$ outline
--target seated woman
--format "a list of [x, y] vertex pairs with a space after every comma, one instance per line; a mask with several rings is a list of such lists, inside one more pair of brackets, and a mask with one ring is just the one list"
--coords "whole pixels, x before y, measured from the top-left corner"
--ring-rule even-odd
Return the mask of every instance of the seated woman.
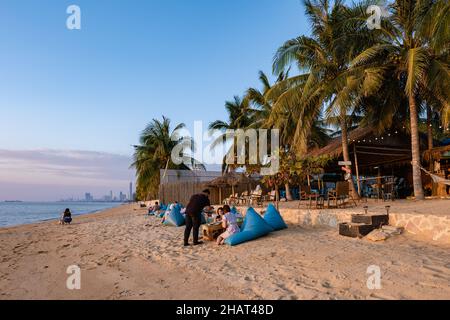
[[231, 210], [229, 206], [225, 205], [223, 208], [224, 212], [224, 214], [222, 218], [222, 225], [226, 230], [225, 232], [218, 237], [217, 242], [218, 245], [222, 245], [226, 239], [235, 234], [240, 232], [240, 229], [237, 223], [237, 219], [236, 215], [230, 212]]
[[212, 214], [213, 222], [218, 222], [222, 221], [222, 218], [224, 214], [224, 210], [221, 206], [220, 208], [218, 208], [216, 213], [214, 214]]
[[69, 208], [66, 208], [64, 212], [61, 217], [60, 222], [61, 225], [68, 224], [70, 224], [72, 221], [71, 212]]
[[158, 213], [159, 213], [159, 212], [161, 208], [159, 204], [159, 202], [155, 202], [154, 206], [149, 208], [148, 213], [150, 215], [154, 215]]

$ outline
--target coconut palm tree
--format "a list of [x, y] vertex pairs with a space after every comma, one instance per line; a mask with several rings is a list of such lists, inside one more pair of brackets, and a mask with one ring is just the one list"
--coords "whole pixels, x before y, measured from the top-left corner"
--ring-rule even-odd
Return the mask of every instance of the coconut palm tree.
[[222, 170], [224, 172], [231, 170], [234, 166], [229, 166], [226, 162], [227, 155], [232, 152], [236, 152], [236, 137], [228, 137], [226, 131], [229, 130], [247, 129], [252, 125], [254, 117], [254, 110], [250, 109], [248, 99], [242, 98], [238, 96], [234, 96], [233, 101], [225, 101], [225, 108], [228, 114], [228, 121], [217, 120], [209, 124], [209, 130], [218, 130], [222, 132], [220, 136], [216, 138], [210, 147], [213, 149], [222, 146], [226, 146], [229, 138], [233, 138], [233, 142], [225, 156], [223, 161]]
[[[155, 119], [150, 122], [142, 132], [140, 136], [140, 144], [134, 146], [135, 151], [133, 157], [133, 162], [131, 166], [136, 169], [137, 181], [137, 187], [140, 199], [146, 199], [150, 196], [156, 196], [159, 190], [160, 178], [160, 169], [176, 169], [185, 170], [200, 169], [205, 170], [204, 166], [191, 156], [194, 146], [192, 139], [189, 137], [181, 136], [179, 130], [185, 128], [185, 124], [178, 124], [172, 131], [169, 119], [163, 116], [162, 121]], [[182, 145], [183, 149], [183, 154], [178, 155], [183, 159], [183, 163], [179, 164], [174, 163], [172, 159], [172, 152], [174, 148]]]
[[[299, 117], [295, 137], [295, 141], [305, 150], [304, 141], [316, 119], [324, 110], [328, 119], [339, 119], [341, 133], [344, 161], [350, 161], [348, 146], [348, 127], [349, 117], [358, 105], [359, 83], [357, 78], [349, 73], [349, 66], [352, 59], [374, 40], [374, 37], [367, 32], [362, 32], [362, 22], [353, 18], [361, 12], [355, 10], [351, 10], [340, 0], [333, 1], [325, 0], [304, 0], [305, 12], [310, 22], [312, 31], [310, 37], [302, 36], [288, 41], [278, 49], [274, 59], [274, 71], [279, 72], [295, 62], [305, 73], [289, 80], [292, 85], [286, 84], [287, 90], [282, 94], [273, 109], [282, 109], [287, 105], [292, 105], [299, 108]], [[353, 197], [358, 198], [354, 185], [350, 184]]]
[[[298, 119], [298, 107], [289, 105], [288, 103], [278, 104], [276, 109], [272, 108], [278, 99], [287, 89], [284, 87], [286, 83], [290, 84], [289, 80], [289, 68], [286, 72], [282, 71], [280, 72], [273, 86], [264, 72], [260, 71], [259, 78], [262, 85], [262, 90], [251, 88], [247, 90], [246, 97], [254, 108], [254, 121], [252, 127], [271, 129], [279, 129], [280, 133], [282, 158], [285, 158], [293, 152], [292, 148]], [[328, 132], [320, 118], [315, 118], [312, 124], [309, 133], [305, 138], [305, 143], [308, 149], [325, 145], [329, 139]], [[290, 190], [289, 179], [284, 179], [287, 200], [293, 200]]]
[[419, 114], [419, 101], [427, 100], [427, 95], [432, 96], [434, 101], [439, 101], [440, 107], [444, 110], [448, 107], [450, 80], [449, 66], [450, 30], [450, 3], [445, 0], [403, 0], [394, 2], [390, 7], [390, 17], [383, 21], [381, 31], [383, 35], [379, 42], [365, 50], [353, 60], [352, 65], [356, 68], [370, 69], [378, 67], [375, 82], [381, 83], [389, 78], [393, 78], [400, 82], [404, 82], [404, 93], [408, 101], [409, 122], [411, 135], [413, 181], [415, 198], [419, 200], [424, 199], [421, 176], [420, 149], [418, 118]]

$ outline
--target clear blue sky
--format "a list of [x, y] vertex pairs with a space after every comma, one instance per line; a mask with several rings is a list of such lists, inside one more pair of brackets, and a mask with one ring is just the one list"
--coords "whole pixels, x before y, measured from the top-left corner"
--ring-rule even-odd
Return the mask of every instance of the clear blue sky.
[[[131, 156], [131, 145], [137, 143], [139, 133], [151, 119], [167, 115], [174, 123], [183, 122], [192, 127], [194, 120], [202, 120], [206, 123], [216, 119], [225, 119], [224, 101], [244, 92], [249, 86], [258, 86], [257, 72], [261, 70], [270, 73], [273, 55], [278, 47], [286, 40], [308, 31], [300, 0], [138, 0], [134, 1], [114, 0], [42, 0], [38, 1], [2, 0], [0, 12], [0, 150], [28, 150], [41, 149], [94, 151]], [[66, 8], [72, 4], [80, 5], [82, 15], [82, 30], [71, 30], [66, 29]]]

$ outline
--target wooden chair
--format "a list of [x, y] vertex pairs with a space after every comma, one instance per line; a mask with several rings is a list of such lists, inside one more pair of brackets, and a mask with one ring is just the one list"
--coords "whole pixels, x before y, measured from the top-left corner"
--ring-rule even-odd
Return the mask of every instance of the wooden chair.
[[300, 187], [299, 198], [299, 208], [301, 205], [303, 200], [304, 201], [310, 201], [311, 197], [311, 187], [309, 186], [302, 186]]
[[253, 191], [251, 195], [250, 196], [250, 204], [252, 205], [256, 204], [258, 206], [262, 206], [263, 204], [262, 190], [260, 189], [258, 190]]
[[237, 193], [230, 195], [230, 197], [225, 199], [224, 202], [224, 204], [231, 205], [237, 205], [239, 201], [238, 193]]
[[383, 187], [382, 193], [382, 197], [384, 201], [388, 201], [389, 200], [394, 201], [395, 195], [395, 187], [394, 178], [392, 177], [387, 177]]
[[[336, 185], [336, 189], [334, 190], [329, 190], [328, 193], [328, 208], [329, 208], [333, 207], [338, 208], [341, 206], [345, 208], [347, 199], [352, 199], [355, 204], [356, 206], [356, 204], [355, 200], [351, 197], [350, 193], [350, 189], [349, 182], [345, 181], [339, 181]], [[335, 206], [331, 206], [331, 202], [334, 202]]]
[[239, 198], [239, 201], [237, 201], [241, 204], [245, 204], [244, 205], [249, 203], [249, 200], [248, 191], [244, 191]]
[[274, 190], [269, 192], [268, 192], [266, 196], [263, 197], [263, 201], [266, 202], [272, 202], [276, 201], [276, 191]]

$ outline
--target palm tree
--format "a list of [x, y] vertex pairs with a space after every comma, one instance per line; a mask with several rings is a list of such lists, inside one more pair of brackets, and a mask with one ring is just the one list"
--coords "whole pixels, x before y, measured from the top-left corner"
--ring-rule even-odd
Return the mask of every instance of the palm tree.
[[[220, 146], [224, 146], [227, 142], [227, 135], [226, 130], [232, 130], [245, 129], [249, 128], [253, 121], [254, 111], [249, 108], [249, 103], [248, 99], [242, 98], [238, 96], [234, 96], [234, 100], [225, 102], [225, 108], [228, 114], [228, 122], [220, 120], [217, 120], [209, 124], [209, 130], [220, 130], [223, 134], [216, 138], [216, 140], [211, 144], [211, 148], [213, 149]], [[236, 151], [236, 137], [232, 137], [234, 140], [223, 161], [222, 170], [224, 172], [226, 172], [233, 168], [227, 164], [226, 161], [227, 155], [231, 153]]]
[[[311, 37], [303, 36], [287, 41], [278, 51], [274, 59], [274, 71], [278, 72], [295, 63], [306, 73], [288, 80], [295, 85], [287, 85], [288, 89], [280, 96], [274, 108], [283, 108], [283, 105], [293, 105], [300, 109], [295, 138], [297, 142], [304, 143], [305, 137], [311, 130], [312, 126], [325, 107], [327, 118], [339, 119], [341, 133], [344, 161], [350, 161], [348, 146], [348, 126], [349, 118], [359, 103], [358, 97], [359, 83], [356, 78], [349, 73], [350, 61], [371, 42], [373, 37], [366, 32], [361, 32], [361, 23], [356, 23], [354, 17], [360, 12], [348, 9], [341, 0], [332, 1], [326, 0], [304, 0], [305, 12], [310, 22], [312, 31]], [[358, 198], [354, 185], [350, 184], [351, 191], [354, 198]], [[302, 148], [306, 148], [303, 143]]]
[[[247, 90], [246, 98], [254, 108], [254, 119], [252, 127], [257, 127], [271, 129], [275, 128], [280, 130], [281, 146], [282, 158], [288, 158], [293, 151], [292, 147], [294, 143], [294, 137], [299, 116], [298, 113], [299, 108], [292, 106], [285, 102], [282, 104], [277, 104], [277, 108], [273, 108], [280, 96], [287, 90], [285, 86], [289, 83], [289, 68], [286, 72], [282, 71], [278, 74], [277, 81], [272, 85], [264, 72], [260, 71], [259, 78], [262, 85], [262, 90], [251, 88]], [[306, 149], [322, 146], [328, 142], [329, 138], [327, 130], [320, 118], [313, 119], [309, 133], [305, 138]], [[293, 200], [290, 190], [289, 179], [284, 179], [287, 200]]]
[[404, 82], [404, 92], [408, 101], [409, 111], [409, 120], [411, 136], [413, 178], [414, 192], [416, 199], [420, 200], [424, 199], [421, 176], [420, 147], [418, 124], [419, 109], [418, 102], [426, 99], [427, 93], [437, 100], [443, 109], [447, 108], [449, 99], [450, 76], [448, 67], [450, 36], [449, 19], [450, 3], [445, 0], [403, 0], [394, 2], [390, 7], [391, 16], [382, 25], [383, 38], [376, 44], [365, 50], [355, 58], [352, 64], [356, 68], [360, 67], [366, 69], [378, 66], [377, 82], [382, 82], [392, 77], [400, 82]]
[[[194, 169], [204, 169], [204, 166], [190, 156], [193, 148], [195, 147], [191, 138], [180, 136], [179, 131], [186, 126], [183, 124], [179, 124], [171, 131], [170, 120], [163, 116], [163, 121], [153, 119], [142, 132], [140, 136], [140, 144], [133, 146], [135, 150], [131, 167], [136, 168], [137, 182], [137, 187], [140, 199], [146, 199], [150, 196], [156, 196], [159, 190], [160, 178], [160, 170], [165, 168], [165, 172], [169, 169], [191, 170]], [[172, 152], [174, 148], [181, 145], [185, 148], [181, 156], [184, 161], [180, 164], [175, 164], [172, 159]], [[189, 162], [189, 165], [184, 164]]]

